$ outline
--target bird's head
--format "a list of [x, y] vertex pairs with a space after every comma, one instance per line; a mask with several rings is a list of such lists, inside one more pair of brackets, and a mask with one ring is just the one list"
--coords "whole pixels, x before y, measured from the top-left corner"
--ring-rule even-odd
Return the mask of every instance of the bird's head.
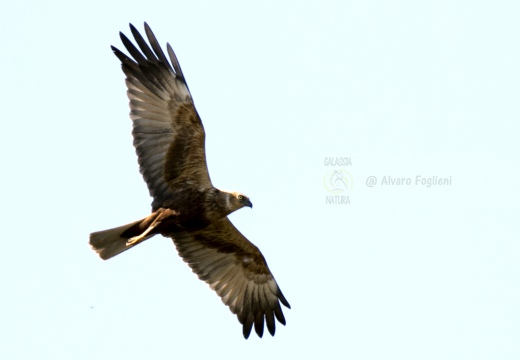
[[227, 192], [228, 196], [227, 197], [227, 205], [228, 209], [231, 212], [235, 211], [243, 207], [248, 207], [252, 208], [252, 204], [249, 198], [245, 195], [241, 193], [237, 192]]

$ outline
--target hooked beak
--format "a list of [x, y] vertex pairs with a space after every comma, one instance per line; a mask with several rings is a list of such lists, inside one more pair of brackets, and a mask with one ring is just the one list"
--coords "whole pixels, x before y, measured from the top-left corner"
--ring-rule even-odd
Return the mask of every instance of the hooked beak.
[[252, 208], [253, 206], [253, 205], [249, 199], [248, 200], [244, 202], [244, 206], [246, 206]]

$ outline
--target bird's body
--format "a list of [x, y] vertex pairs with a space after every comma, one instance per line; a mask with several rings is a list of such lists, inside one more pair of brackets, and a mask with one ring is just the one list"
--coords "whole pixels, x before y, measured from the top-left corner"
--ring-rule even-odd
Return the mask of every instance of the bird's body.
[[134, 142], [142, 175], [153, 198], [151, 215], [139, 220], [113, 229], [92, 233], [90, 237], [90, 245], [104, 259], [111, 258], [158, 234], [172, 238], [181, 256], [201, 279], [209, 284], [218, 294], [243, 325], [243, 334], [247, 339], [253, 326], [258, 335], [262, 336], [265, 322], [270, 333], [275, 334], [275, 318], [284, 325], [285, 321], [279, 302], [290, 307], [275, 281], [261, 252], [236, 229], [226, 216], [244, 206], [252, 207], [249, 198], [240, 193], [219, 190], [212, 185], [207, 168], [204, 145], [205, 133], [177, 59], [168, 43], [167, 48], [171, 63], [166, 58], [150, 28], [145, 23], [145, 29], [151, 48], [135, 28], [130, 24], [132, 33], [138, 45], [139, 50], [121, 33], [121, 39], [133, 59], [112, 46], [114, 53], [121, 61], [125, 75], [130, 103]]

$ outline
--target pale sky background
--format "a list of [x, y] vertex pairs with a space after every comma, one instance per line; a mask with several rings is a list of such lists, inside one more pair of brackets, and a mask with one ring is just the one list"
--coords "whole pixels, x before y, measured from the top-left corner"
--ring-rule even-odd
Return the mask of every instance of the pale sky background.
[[[0, 44], [2, 139], [0, 143], [2, 220], [0, 323], [0, 359], [354, 359], [520, 359], [520, 233], [518, 229], [520, 166], [520, 88], [519, 3], [515, 1], [223, 1], [127, 1], [118, 3], [93, 2], [25, 1], [4, 3], [0, 15]], [[177, 54], [207, 133], [207, 155], [214, 185], [248, 194], [255, 205], [230, 216], [235, 225], [262, 250], [292, 309], [284, 309], [288, 326], [278, 326], [276, 335], [243, 339], [238, 321], [204, 282], [200, 282], [178, 255], [170, 240], [158, 237], [105, 263], [88, 247], [88, 233], [138, 220], [149, 213], [151, 200], [138, 168], [133, 146], [123, 72], [109, 45], [122, 46], [117, 32], [129, 33], [129, 21], [141, 30], [147, 20], [163, 46], [169, 41]], [[340, 196], [347, 196], [351, 204], [327, 204], [327, 182], [335, 169], [348, 181]], [[451, 178], [451, 185], [416, 186], [416, 176]], [[324, 166], [325, 158], [350, 158], [352, 165]], [[390, 178], [410, 178], [410, 185], [380, 184]], [[371, 175], [379, 181], [373, 188], [365, 184]]]

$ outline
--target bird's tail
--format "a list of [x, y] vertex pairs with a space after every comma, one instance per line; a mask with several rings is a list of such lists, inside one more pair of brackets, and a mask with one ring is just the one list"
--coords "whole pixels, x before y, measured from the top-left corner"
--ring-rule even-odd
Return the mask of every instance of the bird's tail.
[[89, 242], [93, 250], [97, 252], [100, 257], [104, 260], [111, 258], [129, 249], [143, 241], [136, 242], [128, 245], [126, 244], [129, 239], [142, 233], [143, 230], [141, 224], [148, 218], [146, 218], [122, 226], [102, 231], [91, 233]]

